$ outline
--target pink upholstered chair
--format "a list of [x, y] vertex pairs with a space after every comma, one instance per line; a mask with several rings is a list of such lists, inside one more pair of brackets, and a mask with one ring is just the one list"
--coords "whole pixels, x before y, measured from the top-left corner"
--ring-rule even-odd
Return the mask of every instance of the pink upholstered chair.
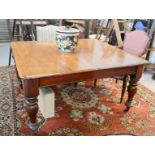
[[[128, 32], [126, 33], [125, 36], [123, 48], [123, 50], [127, 52], [137, 56], [139, 57], [143, 56], [144, 52], [145, 54], [146, 49], [149, 39], [149, 38], [146, 33], [146, 32], [139, 30], [134, 30], [136, 31]], [[127, 84], [127, 76], [123, 76], [122, 79], [123, 79], [123, 83], [121, 95], [120, 103], [122, 102], [126, 88]]]
[[123, 50], [124, 50], [129, 53], [133, 54], [137, 56], [142, 56], [144, 53], [146, 49], [147, 44], [149, 40], [149, 38], [146, 33], [146, 32], [139, 30], [134, 30], [136, 31], [128, 32], [126, 33], [124, 41]]
[[[125, 36], [123, 48], [124, 51], [140, 57], [144, 55], [149, 39], [149, 38], [146, 33], [146, 32], [139, 30], [134, 30], [136, 31], [128, 32], [126, 33]], [[122, 102], [126, 88], [127, 84], [127, 76], [117, 76], [113, 78], [116, 78], [118, 80], [123, 80], [123, 83], [121, 95], [120, 103]], [[94, 82], [94, 88], [96, 85], [96, 79]]]

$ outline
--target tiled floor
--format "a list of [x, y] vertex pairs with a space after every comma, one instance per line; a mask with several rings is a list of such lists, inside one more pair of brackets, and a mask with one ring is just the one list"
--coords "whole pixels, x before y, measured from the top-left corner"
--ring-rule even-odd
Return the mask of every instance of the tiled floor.
[[140, 82], [145, 86], [154, 92], [155, 92], [155, 80], [152, 79], [152, 73], [148, 71], [145, 71], [143, 74], [141, 79]]
[[[8, 65], [9, 57], [10, 44], [8, 43], [4, 43], [6, 44], [0, 44], [0, 66], [6, 66]], [[151, 90], [155, 92], [155, 80], [152, 80], [152, 73], [151, 73], [147, 71], [146, 70], [143, 74], [141, 79], [140, 82]], [[11, 62], [12, 66], [14, 64], [13, 59]]]

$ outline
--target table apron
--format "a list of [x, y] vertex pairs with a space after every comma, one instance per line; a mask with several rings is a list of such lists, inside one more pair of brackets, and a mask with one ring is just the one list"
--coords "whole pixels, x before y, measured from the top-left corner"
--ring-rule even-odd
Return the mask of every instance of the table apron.
[[56, 76], [40, 78], [39, 81], [39, 86], [47, 86], [61, 84], [76, 82], [86, 80], [91, 79], [106, 78], [116, 76], [127, 75], [136, 74], [138, 66], [131, 66], [133, 67], [116, 68], [112, 69], [108, 69], [93, 71], [84, 72], [68, 74], [64, 75], [56, 75]]

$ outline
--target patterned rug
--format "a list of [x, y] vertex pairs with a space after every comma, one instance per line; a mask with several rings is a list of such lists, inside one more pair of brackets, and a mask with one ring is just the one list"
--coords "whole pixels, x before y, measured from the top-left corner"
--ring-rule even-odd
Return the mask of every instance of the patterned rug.
[[[123, 111], [125, 108], [124, 104], [119, 104], [120, 94], [121, 87], [122, 83], [121, 81], [116, 84], [114, 79], [110, 78], [99, 80], [95, 89], [92, 82], [93, 81], [79, 82], [77, 89], [72, 85], [58, 85], [51, 88], [55, 91], [56, 101], [55, 105], [56, 111], [55, 117], [44, 120], [38, 131], [37, 135], [67, 135], [72, 136], [85, 135], [112, 135], [110, 134], [118, 135], [122, 134], [141, 135], [155, 135], [155, 94], [143, 86], [144, 85], [139, 84], [137, 94], [136, 94], [132, 104], [132, 107], [129, 112], [125, 113]], [[24, 102], [25, 102], [22, 90], [19, 87], [19, 85], [14, 67], [1, 67], [0, 70], [0, 135], [34, 135], [31, 130], [27, 128], [26, 121], [27, 115], [24, 108]], [[43, 115], [39, 112], [38, 119], [43, 119]], [[127, 97], [127, 93], [124, 99], [124, 102]]]

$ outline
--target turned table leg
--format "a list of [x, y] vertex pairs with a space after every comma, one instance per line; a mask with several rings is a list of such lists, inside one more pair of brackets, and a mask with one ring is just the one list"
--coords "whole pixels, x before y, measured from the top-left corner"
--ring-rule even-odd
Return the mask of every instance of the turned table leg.
[[37, 131], [40, 124], [39, 123], [37, 119], [38, 107], [38, 100], [37, 98], [39, 94], [39, 89], [38, 80], [33, 79], [29, 80], [28, 79], [24, 80], [24, 93], [26, 100], [26, 110], [29, 118], [28, 121], [28, 127], [34, 132], [36, 132]]
[[137, 91], [137, 83], [139, 80], [143, 72], [144, 66], [142, 65], [143, 66], [138, 66], [137, 68], [137, 72], [135, 74], [131, 75], [130, 74], [130, 79], [128, 89], [128, 98], [126, 102], [125, 103], [126, 107], [125, 112], [126, 112], [130, 109], [132, 100], [133, 100], [133, 98]]

